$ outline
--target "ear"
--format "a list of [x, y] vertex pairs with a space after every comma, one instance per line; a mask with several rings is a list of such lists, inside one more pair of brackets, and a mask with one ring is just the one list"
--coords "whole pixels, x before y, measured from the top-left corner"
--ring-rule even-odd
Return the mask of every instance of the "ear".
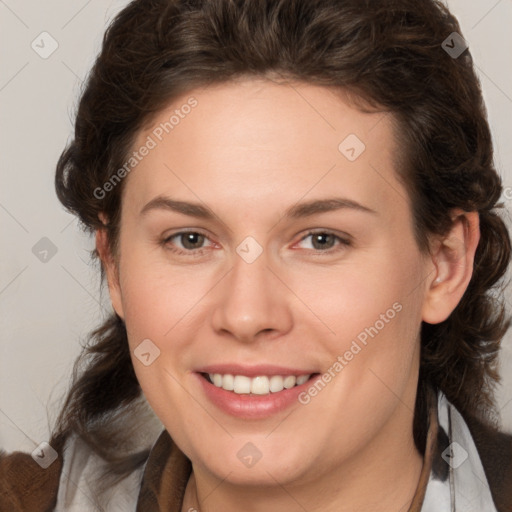
[[475, 253], [480, 238], [479, 221], [479, 212], [465, 212], [461, 210], [455, 210], [452, 216], [453, 224], [449, 233], [444, 237], [435, 239], [431, 247], [430, 257], [435, 269], [427, 280], [426, 295], [422, 311], [422, 320], [431, 324], [436, 324], [446, 320], [459, 303], [472, 277]]
[[[102, 262], [107, 278], [110, 298], [115, 311], [124, 321], [124, 313], [122, 303], [122, 298], [119, 278], [118, 265], [110, 250], [107, 227], [98, 228], [96, 232], [96, 249]], [[103, 224], [106, 226], [107, 222], [106, 217], [100, 212], [99, 217]]]

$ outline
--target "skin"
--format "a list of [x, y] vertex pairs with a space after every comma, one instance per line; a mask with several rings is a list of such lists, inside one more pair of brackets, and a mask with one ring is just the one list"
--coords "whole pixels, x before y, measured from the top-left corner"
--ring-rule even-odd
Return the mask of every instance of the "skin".
[[[411, 207], [407, 192], [396, 176], [394, 157], [401, 149], [395, 138], [391, 115], [360, 113], [343, 95], [319, 86], [299, 83], [292, 86], [264, 80], [250, 79], [190, 91], [156, 116], [152, 125], [139, 133], [133, 148], [139, 148], [155, 128], [193, 95], [199, 103], [132, 171], [124, 184], [118, 254], [109, 254], [106, 231], [97, 230], [97, 247], [106, 269], [113, 307], [126, 323], [134, 367], [145, 396], [178, 446], [192, 460], [193, 474], [187, 486], [183, 512], [192, 507], [205, 511], [406, 511], [414, 495], [423, 463], [411, 436], [419, 363], [419, 332], [422, 320], [433, 323], [444, 321], [460, 300], [470, 280], [479, 233], [477, 213], [454, 211], [454, 228], [445, 238], [432, 238], [430, 255], [421, 253], [413, 236]], [[364, 329], [374, 325], [396, 302], [402, 308], [308, 405], [297, 404], [267, 419], [243, 420], [222, 413], [204, 395], [192, 371], [202, 365], [228, 362], [246, 364], [271, 363], [326, 372]], [[376, 213], [344, 208], [295, 219], [284, 218], [285, 211], [298, 203], [335, 197], [356, 201]], [[216, 217], [207, 220], [164, 209], [139, 214], [145, 205], [159, 194], [209, 207]], [[147, 337], [162, 351], [159, 358], [146, 367], [132, 353]], [[236, 253], [236, 247], [249, 235], [264, 249], [261, 255], [250, 265]], [[355, 134], [367, 147], [352, 163], [337, 148], [349, 134]], [[249, 441], [263, 454], [257, 464], [247, 469], [236, 456], [238, 451]], [[198, 231], [206, 236], [202, 249], [184, 248], [182, 237], [167, 238], [183, 230]], [[332, 237], [326, 249], [313, 245], [312, 229], [351, 239], [349, 246]]]

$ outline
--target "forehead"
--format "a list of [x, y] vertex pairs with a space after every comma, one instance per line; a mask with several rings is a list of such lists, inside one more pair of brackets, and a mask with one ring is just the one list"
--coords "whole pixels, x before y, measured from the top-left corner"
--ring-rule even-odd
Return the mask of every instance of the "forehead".
[[406, 193], [397, 179], [394, 164], [397, 150], [391, 115], [382, 112], [364, 113], [349, 102], [347, 96], [328, 88], [303, 83], [279, 84], [266, 80], [252, 79], [196, 89], [175, 99], [171, 104], [156, 115], [151, 124], [138, 134], [133, 150], [152, 146], [128, 177], [126, 199], [140, 207], [158, 194], [167, 193], [190, 199], [195, 195], [209, 201], [242, 205], [253, 208], [264, 203], [267, 208], [275, 198], [275, 207], [281, 207], [286, 202], [294, 202], [305, 196], [324, 195], [334, 190], [350, 195], [353, 200], [368, 202], [369, 208], [383, 202], [391, 203], [406, 199]]

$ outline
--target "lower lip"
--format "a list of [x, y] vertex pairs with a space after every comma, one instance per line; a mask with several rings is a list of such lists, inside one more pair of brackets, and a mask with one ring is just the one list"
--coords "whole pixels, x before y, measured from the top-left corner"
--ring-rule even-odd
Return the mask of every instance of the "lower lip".
[[288, 408], [293, 404], [298, 402], [299, 395], [313, 384], [320, 376], [320, 374], [315, 375], [304, 383], [298, 386], [275, 393], [270, 393], [266, 395], [244, 394], [237, 394], [231, 391], [227, 391], [214, 385], [199, 373], [195, 373], [208, 399], [224, 412], [233, 416], [243, 419], [259, 419], [269, 417]]

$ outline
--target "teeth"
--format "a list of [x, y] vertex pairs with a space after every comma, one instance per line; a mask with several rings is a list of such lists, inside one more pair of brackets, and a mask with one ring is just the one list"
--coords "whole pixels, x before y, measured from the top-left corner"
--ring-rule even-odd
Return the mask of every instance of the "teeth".
[[259, 376], [252, 378], [246, 376], [226, 374], [224, 375], [216, 373], [217, 374], [209, 374], [209, 378], [215, 386], [228, 391], [232, 391], [237, 394], [247, 394], [266, 395], [271, 392], [276, 393], [286, 389], [292, 388], [296, 385], [304, 384], [311, 376], [310, 374], [295, 376], [283, 376], [275, 375], [270, 377], [264, 376]]
[[[249, 377], [236, 375], [234, 378], [234, 392], [238, 394], [246, 393], [250, 393], [251, 389], [251, 380]], [[218, 374], [215, 374], [214, 377], [219, 377], [223, 380], [222, 376]], [[221, 385], [216, 387], [222, 387]]]
[[294, 376], [286, 376], [283, 381], [284, 388], [289, 389], [295, 386], [296, 382], [296, 377]]
[[[219, 379], [220, 383], [215, 385], [229, 391], [233, 391], [234, 389], [234, 376], [232, 375], [225, 375], [222, 377], [221, 375], [221, 379]], [[218, 375], [220, 374], [215, 374]]]
[[272, 376], [270, 379], [269, 387], [271, 392], [278, 392], [284, 389], [283, 377], [279, 376]]
[[270, 389], [269, 386], [269, 378], [265, 376], [260, 376], [255, 378], [251, 382], [251, 393], [260, 395], [269, 394]]
[[301, 385], [306, 382], [309, 378], [311, 376], [307, 375], [302, 375], [298, 377], [297, 378], [297, 385]]

